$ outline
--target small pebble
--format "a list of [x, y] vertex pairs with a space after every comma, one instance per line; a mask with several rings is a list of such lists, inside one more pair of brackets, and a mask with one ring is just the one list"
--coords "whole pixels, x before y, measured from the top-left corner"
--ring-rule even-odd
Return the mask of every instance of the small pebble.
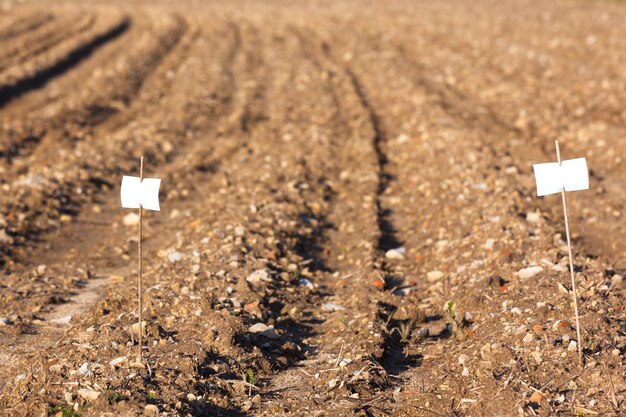
[[109, 362], [110, 366], [113, 368], [121, 366], [123, 364], [128, 362], [128, 358], [126, 356], [122, 356], [114, 359]]
[[530, 267], [524, 268], [518, 271], [518, 277], [522, 279], [526, 279], [531, 278], [537, 275], [543, 271], [543, 268], [539, 266], [534, 266]]
[[405, 253], [406, 251], [404, 247], [398, 247], [400, 248], [391, 249], [386, 252], [385, 255], [386, 258], [392, 260], [401, 260], [405, 259]]
[[262, 323], [257, 323], [253, 325], [248, 329], [250, 333], [254, 333], [266, 337], [270, 339], [276, 339], [280, 337], [275, 331], [273, 327], [268, 326]]
[[540, 212], [528, 212], [526, 216], [526, 221], [530, 223], [538, 223], [540, 222], [542, 217]]
[[167, 257], [169, 262], [171, 263], [175, 263], [180, 261], [183, 259], [183, 255], [181, 252], [175, 251], [167, 255]]
[[445, 274], [441, 271], [437, 270], [433, 271], [431, 271], [427, 273], [427, 278], [428, 282], [434, 282], [438, 281], [443, 278]]
[[253, 272], [249, 275], [247, 276], [246, 281], [250, 283], [255, 284], [262, 282], [270, 282], [272, 281], [267, 271], [266, 271], [262, 269], [261, 270], [257, 270]]
[[346, 310], [344, 309], [346, 308], [340, 305], [331, 303], [327, 303], [327, 304], [322, 305], [322, 310], [330, 312]]
[[100, 396], [101, 392], [90, 389], [79, 389], [78, 391], [78, 395], [82, 398], [87, 401], [93, 401], [97, 399]]
[[123, 224], [126, 226], [135, 226], [139, 224], [139, 216], [136, 212], [132, 212], [123, 217]]

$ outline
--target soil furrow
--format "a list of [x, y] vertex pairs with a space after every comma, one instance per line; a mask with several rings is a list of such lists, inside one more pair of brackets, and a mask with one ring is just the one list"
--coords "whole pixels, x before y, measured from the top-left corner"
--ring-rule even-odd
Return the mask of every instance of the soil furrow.
[[10, 81], [3, 80], [0, 90], [0, 108], [6, 106], [10, 101], [23, 94], [34, 89], [43, 87], [50, 80], [60, 75], [74, 67], [87, 58], [96, 50], [103, 45], [121, 35], [128, 29], [130, 22], [129, 18], [124, 18], [101, 33], [97, 34], [86, 42], [78, 45], [76, 48], [72, 49], [65, 55], [50, 63], [51, 65], [42, 68], [30, 75], [16, 78]]
[[91, 14], [81, 15], [80, 14], [73, 19], [59, 22], [52, 27], [44, 27], [43, 33], [30, 33], [15, 40], [12, 45], [8, 45], [1, 57], [2, 61], [0, 65], [0, 73], [9, 67], [18, 65], [31, 59], [37, 55], [44, 53], [59, 44], [74, 36], [77, 36], [87, 31], [94, 26], [97, 17]]
[[[0, 172], [0, 251], [12, 250], [0, 272], [0, 415], [51, 415], [332, 416], [533, 415], [623, 415], [626, 398], [623, 357], [626, 351], [623, 271], [615, 261], [625, 252], [619, 238], [624, 205], [619, 186], [626, 175], [620, 154], [624, 115], [624, 6], [606, 1], [481, 0], [473, 3], [394, 0], [360, 3], [350, 0], [295, 3], [284, 0], [230, 2], [68, 2], [51, 7], [40, 0], [7, 1], [1, 4], [0, 38], [7, 56], [0, 86], [36, 76], [127, 18], [129, 27], [38, 87], [17, 94], [1, 107]], [[592, 189], [568, 196], [583, 337], [577, 341], [559, 197], [535, 198], [532, 163], [553, 160], [553, 139], [560, 139], [563, 158], [587, 157]], [[137, 364], [137, 339], [129, 329], [138, 319], [135, 289], [137, 238], [132, 211], [119, 208], [119, 176], [138, 173], [138, 155], [146, 156], [146, 176], [162, 178], [159, 213], [144, 211], [144, 364]], [[91, 16], [94, 25], [77, 35], [72, 33]], [[577, 362], [578, 344], [583, 343], [584, 364]], [[37, 26], [38, 18], [54, 14], [54, 19]]]
[[55, 20], [55, 16], [46, 12], [36, 12], [30, 13], [27, 16], [19, 18], [10, 22], [7, 26], [0, 29], [0, 41], [7, 41], [13, 38], [21, 36], [22, 34], [34, 31], [47, 24]]

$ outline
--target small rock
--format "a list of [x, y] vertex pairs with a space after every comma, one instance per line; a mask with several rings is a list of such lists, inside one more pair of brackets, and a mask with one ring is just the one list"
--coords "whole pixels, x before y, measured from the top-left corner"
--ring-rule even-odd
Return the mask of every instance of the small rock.
[[314, 284], [309, 280], [305, 278], [301, 278], [298, 282], [299, 282], [299, 284], [304, 286], [311, 290], [314, 290], [315, 288]]
[[157, 406], [153, 404], [149, 404], [145, 406], [145, 412], [151, 414], [158, 414], [159, 412], [159, 410]]
[[577, 351], [577, 342], [573, 340], [571, 340], [569, 344], [567, 349], [569, 352], [573, 352]]
[[72, 217], [70, 215], [64, 214], [62, 215], [61, 215], [59, 219], [61, 223], [71, 223], [72, 221]]
[[256, 284], [262, 282], [270, 282], [272, 281], [267, 271], [261, 269], [253, 272], [249, 275], [247, 276], [246, 281], [252, 284]]
[[3, 317], [1, 318], [0, 319], [0, 326], [8, 326], [12, 324], [12, 322], [9, 318]]
[[405, 259], [405, 255], [404, 257], [406, 251], [404, 247], [401, 247], [397, 248], [388, 250], [385, 254], [386, 259], [397, 260], [401, 260]]
[[531, 343], [534, 339], [534, 337], [532, 333], [527, 333], [523, 339], [523, 342], [526, 343]]
[[376, 277], [373, 282], [373, 284], [378, 290], [382, 291], [384, 290], [386, 285], [384, 279], [383, 279], [380, 277]]
[[465, 377], [469, 376], [469, 371], [467, 367], [464, 367], [462, 371], [461, 375]]
[[[139, 323], [135, 323], [131, 326], [131, 330], [135, 338], [138, 338], [140, 334], [140, 325]], [[147, 322], [146, 321], [142, 321], [141, 326], [141, 331], [143, 331], [144, 336], [146, 331], [146, 326]]]
[[532, 266], [530, 267], [524, 268], [518, 271], [518, 277], [521, 279], [526, 279], [531, 278], [535, 276], [543, 271], [543, 268], [539, 266]]
[[486, 243], [483, 246], [485, 250], [493, 250], [495, 243], [495, 239], [487, 239]]
[[469, 359], [468, 355], [464, 354], [462, 354], [458, 357], [458, 361], [460, 365], [465, 365], [469, 360]]
[[46, 272], [47, 266], [43, 264], [37, 266], [36, 271], [37, 275], [41, 276], [42, 275]]
[[171, 263], [175, 263], [181, 261], [183, 258], [183, 254], [180, 252], [176, 251], [169, 253], [167, 257], [169, 262]]
[[265, 325], [266, 324], [261, 323], [257, 323], [253, 325], [248, 329], [250, 333], [254, 333], [266, 337], [270, 339], [277, 339], [280, 337], [275, 331], [273, 327]]
[[56, 325], [63, 326], [69, 325], [72, 319], [72, 316], [70, 315], [68, 316], [67, 316], [51, 319], [50, 322], [51, 323]]
[[327, 304], [322, 305], [322, 310], [325, 311], [332, 312], [345, 310], [345, 307], [344, 307], [340, 305], [331, 303], [327, 303]]
[[9, 245], [13, 243], [13, 238], [7, 234], [5, 229], [0, 229], [0, 243]]
[[118, 367], [128, 362], [128, 358], [126, 356], [122, 356], [114, 359], [109, 362], [109, 363], [112, 368]]
[[60, 364], [54, 364], [56, 365], [52, 365], [48, 368], [50, 372], [55, 373], [61, 373], [63, 369], [63, 366]]
[[538, 223], [540, 222], [542, 217], [540, 212], [528, 212], [526, 216], [526, 221], [530, 223]]
[[339, 367], [342, 368], [346, 366], [352, 362], [352, 360], [348, 358], [343, 358], [345, 359], [341, 359], [341, 361], [339, 363]]
[[434, 282], [438, 281], [443, 278], [445, 274], [441, 271], [435, 270], [436, 271], [431, 271], [427, 273], [427, 278], [428, 282]]
[[558, 292], [561, 294], [567, 294], [570, 292], [560, 283], [557, 284]]
[[79, 389], [78, 391], [78, 395], [82, 398], [87, 401], [94, 401], [99, 397], [101, 393], [97, 391], [90, 389]]
[[123, 224], [126, 226], [135, 226], [139, 224], [140, 219], [138, 214], [134, 212], [132, 212], [123, 217]]
[[536, 365], [540, 365], [542, 362], [542, 357], [541, 353], [537, 351], [533, 351], [530, 355], [535, 361], [538, 364]]
[[531, 402], [538, 403], [542, 401], [543, 397], [543, 396], [540, 392], [534, 391], [532, 395], [531, 395], [529, 399]]
[[89, 364], [86, 362], [81, 365], [81, 366], [78, 370], [82, 376], [89, 376], [93, 375], [93, 374], [89, 368]]

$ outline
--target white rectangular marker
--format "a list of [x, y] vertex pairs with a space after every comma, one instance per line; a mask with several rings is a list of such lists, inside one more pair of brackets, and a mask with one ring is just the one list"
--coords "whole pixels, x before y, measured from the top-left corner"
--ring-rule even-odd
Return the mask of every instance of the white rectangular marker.
[[127, 208], [138, 208], [142, 207], [149, 210], [160, 211], [159, 200], [159, 189], [161, 180], [154, 178], [144, 178], [142, 182], [139, 177], [129, 176], [123, 176], [121, 187], [121, 199], [122, 207]]
[[589, 181], [587, 165], [585, 157], [575, 159], [562, 161], [560, 166], [559, 163], [550, 163], [534, 164], [533, 167], [535, 175], [538, 196], [543, 196], [558, 193], [563, 189], [566, 191], [572, 191], [585, 190], [589, 189]]

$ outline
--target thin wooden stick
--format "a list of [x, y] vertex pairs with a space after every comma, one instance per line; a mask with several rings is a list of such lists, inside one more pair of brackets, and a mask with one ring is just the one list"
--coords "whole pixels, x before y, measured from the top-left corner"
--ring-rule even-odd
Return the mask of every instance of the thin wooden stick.
[[[576, 284], [573, 263], [573, 258], [571, 242], [568, 222], [568, 218], [566, 200], [565, 189], [561, 188], [561, 193], [563, 205], [564, 216], [569, 257], [569, 263], [573, 296], [575, 313], [576, 327], [578, 346], [579, 360], [582, 367], [583, 364], [582, 346], [583, 342], [581, 336], [577, 297]], [[561, 165], [560, 153], [558, 140], [555, 140], [555, 143], [558, 163]]]
[[[142, 258], [143, 224], [143, 208], [140, 204], [139, 210], [138, 253], [138, 303], [139, 309], [138, 313], [139, 321], [139, 360], [141, 363], [143, 358], [142, 353], [143, 342], [142, 344], [143, 335], [142, 314], [143, 305], [142, 304], [142, 269], [143, 265]], [[141, 155], [140, 162], [140, 182], [143, 182], [144, 170], [144, 157]]]

